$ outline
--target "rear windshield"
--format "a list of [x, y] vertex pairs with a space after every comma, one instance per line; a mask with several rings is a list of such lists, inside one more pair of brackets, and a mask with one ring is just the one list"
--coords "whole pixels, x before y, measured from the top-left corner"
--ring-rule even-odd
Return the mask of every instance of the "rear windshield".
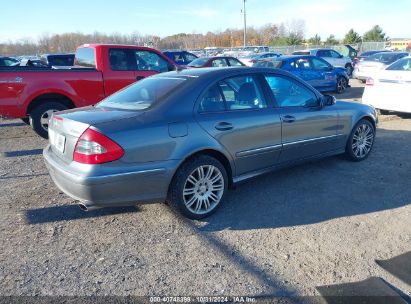
[[99, 103], [96, 107], [101, 108], [102, 107], [131, 110], [143, 110], [148, 108], [154, 104], [159, 102], [168, 96], [175, 90], [184, 83], [185, 79], [176, 77], [152, 77], [141, 80], [134, 84], [110, 96]]
[[77, 66], [92, 68], [96, 68], [95, 50], [92, 48], [83, 47], [85, 48], [78, 48], [75, 55], [75, 63], [73, 63]]
[[200, 67], [204, 65], [208, 60], [208, 58], [199, 58], [197, 59], [196, 59], [189, 63], [188, 66], [195, 67]]
[[49, 65], [54, 66], [73, 66], [74, 62], [74, 55], [55, 55], [57, 56], [50, 55], [52, 56], [48, 56], [48, 61]]

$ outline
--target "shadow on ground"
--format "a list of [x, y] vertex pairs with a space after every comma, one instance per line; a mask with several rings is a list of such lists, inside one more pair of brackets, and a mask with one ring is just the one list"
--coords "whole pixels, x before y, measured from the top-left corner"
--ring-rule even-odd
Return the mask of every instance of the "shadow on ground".
[[202, 230], [207, 231], [264, 229], [312, 224], [338, 218], [382, 211], [402, 207], [411, 203], [411, 187], [409, 187], [409, 173], [411, 169], [411, 156], [408, 152], [411, 148], [411, 132], [379, 129], [373, 151], [367, 160], [357, 163], [348, 161], [338, 156], [275, 172], [256, 178], [238, 186], [236, 190], [229, 191], [225, 202], [213, 216], [204, 220]]
[[111, 215], [140, 212], [138, 208], [134, 206], [128, 207], [124, 207], [108, 208], [98, 209], [86, 212], [82, 210], [76, 205], [66, 205], [64, 206], [57, 206], [42, 208], [34, 209], [30, 209], [26, 210], [26, 220], [28, 224], [39, 224], [56, 222], [72, 220], [76, 220], [92, 218], [101, 217]]
[[31, 150], [23, 150], [13, 151], [1, 152], [0, 155], [2, 157], [9, 158], [13, 157], [32, 156], [37, 155], [41, 155], [43, 151], [43, 149], [33, 149]]

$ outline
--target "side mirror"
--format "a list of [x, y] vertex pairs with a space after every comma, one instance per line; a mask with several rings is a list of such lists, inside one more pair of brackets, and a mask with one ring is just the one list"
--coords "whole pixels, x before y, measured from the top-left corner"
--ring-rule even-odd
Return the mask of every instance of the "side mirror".
[[323, 107], [326, 106], [331, 106], [335, 104], [336, 104], [336, 100], [335, 96], [329, 95], [323, 95], [321, 99], [320, 105]]
[[179, 68], [174, 65], [170, 63], [168, 63], [168, 71], [172, 71], [179, 70], [177, 69]]
[[339, 58], [343, 58], [344, 56], [343, 55], [339, 55]]

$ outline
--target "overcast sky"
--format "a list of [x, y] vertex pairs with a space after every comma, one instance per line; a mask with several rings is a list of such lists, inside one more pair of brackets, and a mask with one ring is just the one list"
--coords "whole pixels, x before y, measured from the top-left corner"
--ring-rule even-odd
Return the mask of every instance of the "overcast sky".
[[[242, 0], [204, 0], [200, 1], [184, 0], [165, 1], [161, 0], [118, 0], [114, 1], [80, 0], [61, 1], [49, 0], [14, 0], [3, 4], [0, 20], [0, 42], [29, 38], [36, 40], [38, 36], [44, 33], [82, 32], [89, 33], [96, 31], [107, 33], [119, 32], [126, 35], [136, 30], [142, 34], [154, 34], [162, 37], [183, 32], [190, 33], [194, 32], [203, 33], [231, 28], [243, 28], [241, 12]], [[378, 23], [390, 38], [400, 37], [411, 38], [411, 0], [344, 0], [340, 1], [314, 0], [307, 1], [295, 0], [247, 0], [247, 19], [248, 25], [257, 27], [267, 23], [277, 23], [300, 19], [305, 20], [306, 39], [318, 34], [324, 39], [333, 33], [339, 39], [351, 28], [362, 34]]]

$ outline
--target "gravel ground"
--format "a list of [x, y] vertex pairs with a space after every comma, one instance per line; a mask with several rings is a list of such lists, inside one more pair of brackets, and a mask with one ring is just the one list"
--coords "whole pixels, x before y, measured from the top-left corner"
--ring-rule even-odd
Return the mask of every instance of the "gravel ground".
[[[241, 295], [256, 296], [319, 295], [317, 287], [327, 285], [361, 281], [373, 276], [382, 278], [406, 294], [411, 295], [411, 287], [384, 270], [375, 263], [375, 259], [388, 259], [411, 250], [411, 190], [410, 183], [411, 161], [411, 121], [410, 117], [390, 115], [381, 117], [374, 149], [369, 158], [362, 163], [354, 163], [335, 157], [266, 175], [250, 181], [229, 192], [226, 202], [214, 216], [202, 221], [189, 221], [174, 213], [164, 204], [141, 205], [137, 207], [106, 209], [84, 212], [74, 205], [74, 201], [56, 188], [47, 174], [41, 153], [46, 141], [34, 135], [30, 128], [16, 120], [0, 120], [0, 275], [0, 295], [209, 295]], [[358, 100], [363, 92], [361, 86], [353, 80], [353, 87], [339, 97]]]

